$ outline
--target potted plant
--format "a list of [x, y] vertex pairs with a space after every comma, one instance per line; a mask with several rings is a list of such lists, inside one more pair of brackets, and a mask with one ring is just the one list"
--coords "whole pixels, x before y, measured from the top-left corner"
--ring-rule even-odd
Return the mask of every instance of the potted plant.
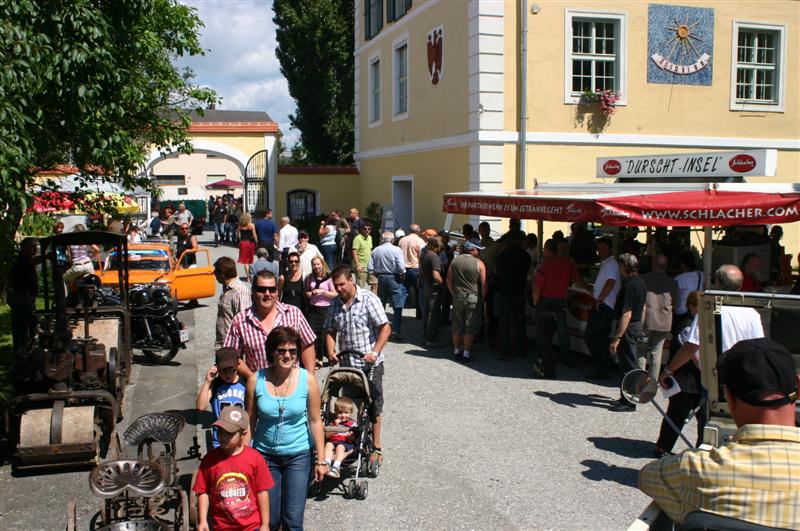
[[610, 90], [597, 90], [594, 92], [587, 90], [582, 95], [581, 99], [583, 103], [599, 104], [602, 112], [606, 117], [615, 113], [615, 105], [620, 100], [620, 93]]

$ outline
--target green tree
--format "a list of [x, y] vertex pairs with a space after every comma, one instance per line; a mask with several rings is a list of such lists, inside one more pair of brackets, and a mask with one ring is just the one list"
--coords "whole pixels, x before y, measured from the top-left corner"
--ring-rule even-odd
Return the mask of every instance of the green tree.
[[[217, 99], [212, 90], [194, 87], [192, 71], [174, 67], [178, 56], [203, 54], [197, 34], [202, 24], [192, 9], [171, 0], [0, 0], [0, 253], [7, 257], [13, 249], [13, 238], [25, 208], [30, 202], [30, 191], [37, 171], [68, 163], [78, 167], [86, 178], [119, 182], [128, 187], [153, 185], [140, 172], [149, 148], [190, 150], [187, 135], [190, 110], [200, 110]], [[0, 292], [4, 289], [9, 260], [0, 262]]]
[[339, 164], [352, 162], [354, 146], [354, 69], [353, 64], [354, 42], [354, 0], [273, 0], [278, 45], [276, 55], [281, 65], [281, 71], [287, 79], [290, 93], [297, 105], [297, 113], [290, 116], [291, 125], [301, 132], [300, 139], [309, 160], [314, 163]]

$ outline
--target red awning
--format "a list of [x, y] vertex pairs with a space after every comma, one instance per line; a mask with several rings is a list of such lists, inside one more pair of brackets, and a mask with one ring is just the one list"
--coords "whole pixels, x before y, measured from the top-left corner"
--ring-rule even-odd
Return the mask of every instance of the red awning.
[[800, 184], [700, 183], [678, 184], [617, 184], [537, 185], [533, 190], [518, 190], [502, 192], [445, 193], [443, 200], [443, 212], [565, 222], [590, 221], [619, 226], [713, 226], [779, 224], [800, 221]]
[[207, 184], [206, 188], [211, 189], [218, 189], [241, 188], [242, 186], [242, 182], [235, 180], [227, 178], [208, 185]]

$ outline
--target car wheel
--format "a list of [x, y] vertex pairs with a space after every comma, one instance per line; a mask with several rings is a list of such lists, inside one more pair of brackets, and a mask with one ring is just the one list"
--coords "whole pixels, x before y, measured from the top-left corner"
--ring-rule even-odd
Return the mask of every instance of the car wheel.
[[148, 362], [156, 364], [165, 364], [174, 358], [180, 347], [174, 343], [168, 329], [161, 323], [151, 322], [150, 327], [154, 342], [160, 345], [161, 349], [143, 349], [143, 352]]

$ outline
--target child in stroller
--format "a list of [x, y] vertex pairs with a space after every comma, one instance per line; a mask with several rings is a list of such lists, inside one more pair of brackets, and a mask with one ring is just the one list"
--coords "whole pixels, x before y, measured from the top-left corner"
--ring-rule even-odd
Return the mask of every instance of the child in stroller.
[[[325, 459], [333, 459], [332, 470], [336, 467], [338, 474], [329, 474], [333, 479], [340, 478], [346, 469], [353, 474], [342, 486], [346, 497], [360, 499], [366, 499], [368, 491], [366, 476], [378, 477], [379, 462], [370, 463], [369, 456], [374, 447], [372, 441], [372, 424], [369, 417], [368, 410], [372, 402], [367, 375], [362, 370], [351, 368], [338, 368], [332, 370], [325, 380], [322, 391], [322, 416], [327, 422], [325, 429], [327, 442]], [[336, 435], [343, 434], [347, 445], [337, 448]], [[341, 420], [337, 423], [336, 418], [344, 419], [345, 423]], [[316, 489], [321, 488], [321, 484], [316, 484]], [[316, 495], [312, 489], [311, 495]]]
[[[326, 438], [328, 439], [325, 446], [325, 462], [330, 469], [327, 475], [333, 478], [340, 478], [340, 469], [342, 461], [353, 452], [354, 448], [353, 442], [354, 436], [352, 429], [345, 430], [326, 431]], [[346, 396], [341, 396], [336, 400], [334, 408], [335, 417], [327, 424], [330, 426], [345, 428], [352, 428], [356, 426], [356, 421], [352, 419], [355, 408], [355, 404], [352, 399]]]

